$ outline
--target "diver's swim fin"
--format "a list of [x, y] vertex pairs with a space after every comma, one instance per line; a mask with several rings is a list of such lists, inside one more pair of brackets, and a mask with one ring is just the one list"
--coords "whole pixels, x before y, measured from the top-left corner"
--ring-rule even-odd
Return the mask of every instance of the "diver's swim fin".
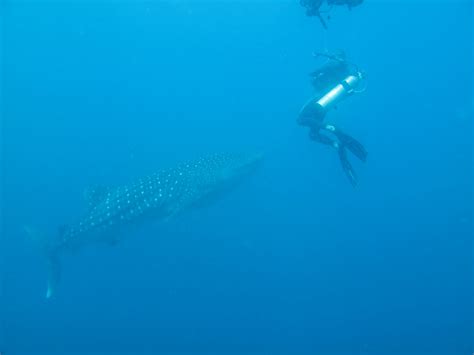
[[346, 151], [345, 146], [341, 144], [338, 148], [338, 152], [341, 164], [344, 171], [344, 172], [349, 179], [353, 187], [356, 187], [358, 181], [357, 176], [355, 172], [352, 167], [352, 166], [347, 158], [347, 154]]
[[342, 146], [348, 149], [358, 158], [362, 161], [365, 162], [367, 158], [367, 152], [363, 145], [351, 136], [341, 132], [342, 131], [335, 130], [334, 133], [338, 139], [341, 145]]

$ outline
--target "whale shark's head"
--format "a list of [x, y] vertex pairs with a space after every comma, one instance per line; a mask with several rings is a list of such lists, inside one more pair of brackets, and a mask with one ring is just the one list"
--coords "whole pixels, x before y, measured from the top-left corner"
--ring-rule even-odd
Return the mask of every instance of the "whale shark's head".
[[263, 161], [263, 153], [251, 154], [245, 154], [242, 153], [238, 154], [229, 154], [223, 157], [220, 177], [223, 183], [228, 180], [232, 180], [239, 179], [246, 176], [255, 171], [258, 167], [262, 165]]
[[202, 169], [199, 174], [200, 184], [201, 188], [210, 192], [219, 191], [233, 186], [255, 171], [263, 162], [263, 153], [227, 153], [225, 154], [217, 154], [200, 161]]

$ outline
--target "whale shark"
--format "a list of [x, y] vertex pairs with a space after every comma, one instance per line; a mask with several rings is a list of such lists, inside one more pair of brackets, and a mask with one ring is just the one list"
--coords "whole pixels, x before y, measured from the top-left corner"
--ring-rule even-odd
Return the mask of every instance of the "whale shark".
[[263, 154], [227, 153], [221, 153], [207, 156], [196, 160], [183, 163], [175, 167], [162, 170], [151, 175], [140, 178], [129, 184], [113, 187], [107, 187], [99, 186], [86, 189], [85, 195], [88, 205], [88, 210], [78, 222], [72, 225], [60, 227], [57, 235], [53, 238], [46, 238], [39, 236], [31, 228], [25, 228], [27, 233], [40, 244], [47, 259], [48, 269], [48, 282], [46, 294], [46, 298], [51, 298], [55, 293], [61, 274], [60, 261], [61, 255], [68, 251], [75, 251], [89, 244], [106, 242], [111, 245], [115, 245], [130, 232], [130, 227], [140, 225], [150, 221], [165, 221], [189, 209], [208, 204], [230, 189], [249, 175], [260, 165], [263, 159]]

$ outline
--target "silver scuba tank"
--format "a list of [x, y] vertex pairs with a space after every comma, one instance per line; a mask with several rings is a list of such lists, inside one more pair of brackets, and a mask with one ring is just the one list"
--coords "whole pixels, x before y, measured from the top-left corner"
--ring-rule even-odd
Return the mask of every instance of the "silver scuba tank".
[[344, 99], [354, 93], [357, 87], [363, 79], [363, 76], [361, 72], [357, 72], [357, 73], [349, 75], [325, 94], [316, 98], [312, 98], [303, 108], [299, 116], [311, 116], [318, 120], [322, 120], [328, 111], [339, 103]]

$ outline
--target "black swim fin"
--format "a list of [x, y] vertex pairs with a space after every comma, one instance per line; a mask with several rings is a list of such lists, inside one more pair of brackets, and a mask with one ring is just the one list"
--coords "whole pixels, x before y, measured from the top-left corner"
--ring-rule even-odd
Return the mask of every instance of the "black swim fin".
[[353, 187], [356, 187], [358, 181], [357, 176], [350, 163], [347, 157], [345, 146], [341, 144], [338, 148], [338, 152], [341, 164], [344, 171], [344, 172], [349, 179]]
[[348, 149], [358, 158], [362, 161], [365, 162], [367, 158], [367, 154], [368, 154], [366, 150], [362, 144], [352, 137], [340, 131], [336, 130], [334, 133], [338, 139], [342, 146]]

